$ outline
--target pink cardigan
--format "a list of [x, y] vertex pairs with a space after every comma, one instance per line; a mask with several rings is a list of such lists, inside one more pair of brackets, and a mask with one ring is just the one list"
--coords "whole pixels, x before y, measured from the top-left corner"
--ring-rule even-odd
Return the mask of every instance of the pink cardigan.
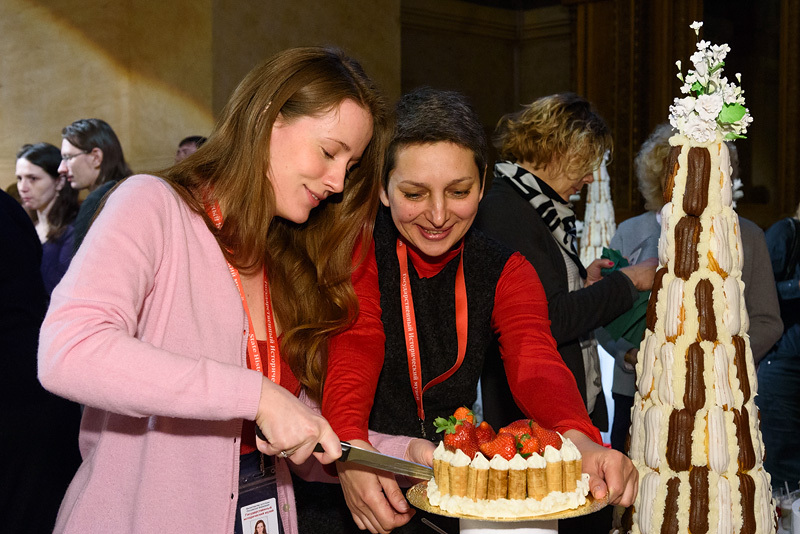
[[[55, 532], [89, 532], [142, 533], [188, 531], [218, 533], [232, 533], [238, 493], [239, 441], [243, 419], [254, 419], [260, 397], [261, 375], [245, 367], [247, 323], [241, 301], [218, 245], [201, 218], [191, 211], [170, 186], [157, 177], [141, 175], [129, 178], [111, 194], [60, 284], [56, 287], [41, 333], [39, 352], [39, 379], [49, 391], [86, 405], [79, 438], [83, 462], [62, 501]], [[286, 464], [279, 461], [279, 506], [287, 534], [297, 532], [291, 481]]]

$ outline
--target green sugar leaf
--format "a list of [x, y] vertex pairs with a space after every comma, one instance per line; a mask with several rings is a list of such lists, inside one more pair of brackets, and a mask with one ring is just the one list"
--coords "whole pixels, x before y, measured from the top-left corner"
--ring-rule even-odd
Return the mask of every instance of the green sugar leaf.
[[746, 108], [741, 104], [735, 103], [733, 104], [724, 104], [722, 109], [719, 115], [718, 120], [723, 123], [733, 123], [742, 119], [746, 113]]
[[725, 140], [727, 140], [746, 139], [746, 136], [739, 134], [734, 133], [732, 132], [728, 132], [724, 137]]

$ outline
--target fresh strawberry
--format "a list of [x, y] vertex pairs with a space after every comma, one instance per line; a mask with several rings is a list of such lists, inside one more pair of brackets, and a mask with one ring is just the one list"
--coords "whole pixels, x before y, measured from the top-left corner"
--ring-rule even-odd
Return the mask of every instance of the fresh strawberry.
[[480, 445], [480, 451], [489, 459], [493, 458], [495, 455], [499, 455], [507, 460], [511, 460], [517, 452], [516, 441], [515, 437], [509, 433], [498, 433], [494, 440]]
[[434, 422], [438, 432], [444, 432], [443, 440], [445, 448], [451, 451], [458, 449], [462, 450], [468, 457], [473, 458], [479, 449], [479, 446], [474, 425], [468, 421], [458, 421], [455, 416], [451, 416], [447, 419], [441, 418], [437, 418]]
[[465, 420], [469, 422], [474, 425], [475, 423], [474, 413], [468, 408], [462, 406], [462, 407], [457, 408], [453, 415], [457, 420]]
[[552, 446], [559, 451], [562, 445], [562, 440], [559, 434], [552, 430], [546, 429], [538, 425], [537, 428], [533, 429], [533, 436], [539, 440], [540, 455], [548, 444]]
[[509, 424], [498, 431], [498, 434], [505, 432], [514, 435], [518, 442], [521, 440], [522, 436], [528, 435], [532, 435], [531, 420], [527, 419], [520, 419]]
[[476, 429], [476, 434], [479, 445], [492, 441], [496, 436], [496, 434], [492, 427], [485, 421], [482, 421]]
[[531, 454], [540, 452], [539, 447], [539, 442], [538, 438], [531, 436], [526, 434], [519, 440], [518, 449], [521, 456], [527, 459]]

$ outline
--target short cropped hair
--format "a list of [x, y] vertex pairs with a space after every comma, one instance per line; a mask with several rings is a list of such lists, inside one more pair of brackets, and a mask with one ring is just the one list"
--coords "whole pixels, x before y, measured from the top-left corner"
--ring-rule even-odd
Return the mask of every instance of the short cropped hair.
[[195, 144], [199, 148], [202, 144], [206, 142], [207, 138], [203, 136], [195, 135], [189, 136], [181, 140], [178, 146], [182, 146], [188, 144]]
[[412, 145], [448, 142], [458, 145], [471, 151], [480, 176], [480, 184], [483, 185], [488, 158], [488, 146], [484, 129], [475, 111], [463, 94], [453, 91], [438, 90], [428, 87], [421, 87], [403, 95], [396, 105], [396, 112], [394, 133], [388, 150], [383, 178], [383, 186], [387, 189], [390, 172], [395, 168], [397, 154], [401, 149]]

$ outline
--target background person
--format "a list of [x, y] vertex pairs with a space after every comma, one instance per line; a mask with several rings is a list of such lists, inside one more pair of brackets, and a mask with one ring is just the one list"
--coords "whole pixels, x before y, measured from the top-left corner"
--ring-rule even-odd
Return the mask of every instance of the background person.
[[91, 222], [103, 198], [118, 182], [132, 173], [124, 158], [122, 147], [115, 133], [108, 123], [100, 119], [80, 119], [62, 129], [62, 144], [61, 148], [62, 162], [58, 169], [59, 174], [64, 174], [72, 187], [77, 190], [88, 190], [89, 194], [81, 204], [80, 209], [74, 223], [74, 242], [73, 255], [81, 245]]
[[[505, 116], [498, 123], [495, 142], [501, 161], [495, 164], [492, 187], [482, 200], [475, 223], [477, 228], [523, 254], [533, 265], [542, 283], [547, 299], [551, 330], [561, 356], [577, 382], [578, 389], [595, 426], [604, 431], [609, 426], [600, 373], [600, 365], [593, 331], [631, 308], [638, 297], [638, 291], [651, 288], [657, 261], [648, 261], [601, 277], [600, 269], [614, 264], [607, 260], [596, 260], [587, 268], [583, 266], [577, 253], [574, 215], [568, 198], [593, 180], [593, 171], [612, 147], [610, 129], [585, 99], [570, 92], [540, 98], [516, 113]], [[495, 427], [502, 426], [518, 418], [521, 412], [509, 391], [505, 371], [496, 357], [489, 357], [481, 382], [484, 417]], [[611, 511], [609, 506], [600, 513], [560, 522], [559, 531], [607, 532], [611, 524]]]
[[[282, 532], [296, 533], [295, 509], [287, 461], [303, 463], [319, 442], [326, 452], [313, 454], [325, 464], [341, 455], [339, 441], [326, 421], [296, 398], [302, 389], [310, 398], [319, 398], [328, 338], [355, 315], [356, 297], [350, 281], [352, 251], [358, 238], [367, 239], [375, 210], [382, 160], [389, 131], [383, 99], [358, 63], [334, 49], [300, 48], [283, 51], [251, 71], [235, 90], [204, 150], [157, 176], [138, 175], [123, 182], [108, 199], [54, 295], [42, 331], [39, 353], [39, 378], [49, 390], [86, 405], [80, 436], [84, 461], [66, 495], [55, 532], [167, 532], [172, 531], [241, 532], [240, 512], [254, 492], [244, 485], [261, 476], [261, 465], [273, 463], [278, 483], [274, 487], [259, 479], [257, 493], [276, 500]], [[269, 441], [255, 440], [255, 424]]]
[[[567, 199], [593, 180], [592, 172], [612, 145], [610, 130], [587, 101], [570, 92], [540, 98], [516, 114], [508, 115], [499, 121], [496, 133], [496, 145], [503, 160], [495, 165], [495, 178], [479, 209], [476, 227], [523, 254], [535, 267], [546, 292], [552, 331], [562, 358], [574, 375], [594, 424], [602, 430], [607, 429], [607, 417], [600, 379], [599, 362], [592, 331], [629, 309], [638, 296], [638, 289], [648, 289], [652, 284], [656, 263], [625, 268], [601, 279], [600, 268], [613, 265], [609, 260], [596, 260], [587, 269], [581, 263], [576, 252], [575, 216]], [[492, 371], [482, 383], [486, 418], [494, 424], [502, 425], [519, 413], [510, 397], [494, 390], [494, 383], [502, 385], [506, 382]]]
[[787, 482], [791, 491], [800, 479], [800, 406], [797, 401], [800, 391], [800, 204], [797, 211], [793, 216], [776, 221], [766, 232], [766, 240], [779, 301], [783, 330], [779, 339], [760, 363], [757, 371], [759, 388], [756, 402], [760, 411], [761, 428], [765, 449], [764, 466], [771, 475], [773, 487], [783, 487]]
[[190, 155], [197, 151], [197, 150], [207, 139], [206, 137], [194, 135], [196, 136], [189, 136], [181, 140], [176, 151], [174, 162], [177, 164]]
[[58, 510], [67, 487], [81, 461], [78, 446], [78, 431], [81, 413], [79, 405], [46, 392], [37, 379], [36, 353], [40, 326], [47, 310], [48, 298], [40, 270], [42, 247], [31, 219], [17, 201], [0, 190], [0, 258], [0, 360], [2, 367], [0, 374], [0, 494], [0, 523], [4, 534], [20, 534], [32, 532], [52, 532]]
[[72, 254], [74, 238], [73, 222], [79, 209], [78, 193], [68, 185], [64, 176], [59, 175], [58, 168], [61, 162], [61, 155], [58, 148], [48, 143], [38, 143], [33, 145], [25, 144], [17, 154], [16, 167], [17, 184], [23, 206], [27, 209], [32, 219], [43, 248], [41, 266], [41, 271], [48, 297], [67, 270]]
[[[333, 339], [321, 410], [341, 438], [370, 449], [368, 439], [383, 452], [431, 465], [433, 446], [441, 440], [433, 425], [434, 418], [450, 416], [457, 407], [474, 403], [488, 345], [499, 335], [502, 356], [512, 389], [525, 413], [547, 428], [554, 428], [571, 438], [582, 451], [585, 471], [591, 474], [590, 488], [597, 498], [609, 494], [612, 502], [632, 502], [636, 489], [637, 473], [628, 459], [599, 445], [600, 436], [589, 420], [573, 378], [560, 357], [549, 331], [545, 295], [534, 268], [520, 255], [471, 228], [483, 191], [488, 149], [481, 123], [462, 94], [423, 88], [403, 96], [397, 106], [395, 133], [388, 152], [379, 213], [367, 260], [354, 277], [361, 312], [356, 326]], [[340, 462], [337, 467], [342, 488], [320, 485], [297, 493], [308, 496], [299, 509], [301, 529], [310, 532], [357, 532], [356, 528], [379, 532], [430, 532], [420, 520], [425, 514], [410, 508], [393, 476]], [[418, 352], [408, 353], [403, 329], [408, 322], [401, 303], [401, 281], [407, 277], [414, 313]], [[422, 395], [416, 398], [408, 366], [418, 353]], [[448, 532], [457, 532], [458, 521], [430, 514], [430, 520]], [[395, 436], [377, 438], [367, 430]], [[457, 311], [456, 300], [467, 303]], [[455, 282], [463, 276], [463, 287]]]

